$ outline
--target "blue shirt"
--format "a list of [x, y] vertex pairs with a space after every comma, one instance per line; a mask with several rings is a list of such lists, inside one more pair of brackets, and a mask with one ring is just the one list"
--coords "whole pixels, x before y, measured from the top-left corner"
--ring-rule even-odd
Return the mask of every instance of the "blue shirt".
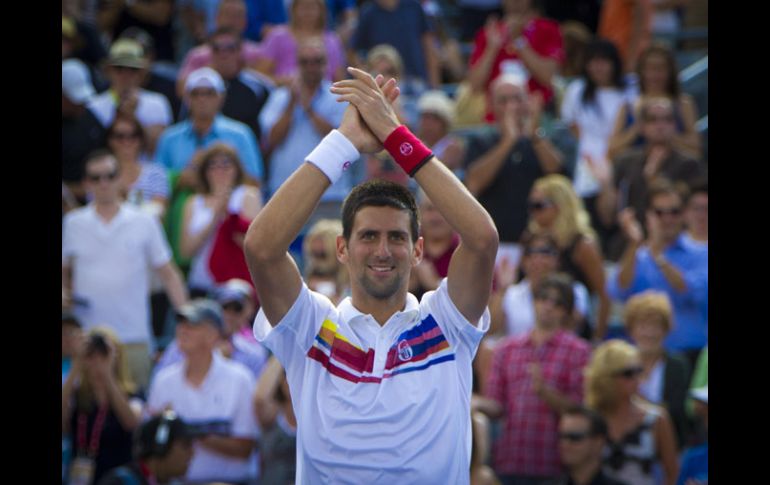
[[621, 290], [618, 280], [619, 271], [610, 278], [607, 285], [610, 297], [624, 302], [633, 295], [651, 289], [664, 292], [668, 295], [673, 307], [673, 327], [664, 343], [666, 350], [673, 351], [700, 349], [706, 345], [708, 336], [708, 248], [697, 248], [686, 243], [681, 234], [674, 243], [663, 251], [666, 260], [682, 274], [686, 287], [681, 294], [673, 289], [654, 260], [648, 247], [642, 247], [636, 252], [634, 278], [629, 288]]
[[[286, 137], [273, 151], [270, 160], [270, 166], [267, 189], [271, 197], [280, 186], [305, 160], [307, 156], [320, 142], [325, 134], [321, 135], [316, 129], [301, 105], [297, 103], [294, 108], [292, 120]], [[314, 112], [333, 126], [340, 126], [347, 103], [338, 103], [335, 96], [329, 92], [330, 85], [329, 81], [322, 81], [311, 103]], [[263, 131], [263, 140], [267, 140], [269, 132], [278, 121], [288, 105], [291, 95], [290, 90], [284, 86], [273, 91], [260, 115], [260, 125]], [[320, 201], [342, 201], [353, 186], [349, 169], [339, 180], [328, 188]]]
[[693, 479], [701, 481], [705, 483], [708, 479], [708, 443], [686, 450], [682, 458], [682, 463], [680, 473], [676, 483], [678, 485], [684, 485], [688, 479]]
[[286, 24], [288, 20], [286, 9], [283, 0], [246, 0], [247, 12], [247, 28], [244, 37], [257, 42], [262, 40], [261, 31], [264, 24], [278, 25], [279, 24]]
[[166, 129], [162, 134], [159, 140], [155, 156], [155, 161], [171, 171], [181, 171], [189, 164], [195, 152], [210, 145], [215, 142], [224, 142], [230, 144], [237, 152], [245, 172], [258, 180], [262, 180], [264, 173], [262, 157], [254, 135], [250, 128], [244, 124], [221, 115], [217, 115], [209, 131], [204, 137], [200, 138], [193, 129], [192, 121], [186, 120], [173, 125]]

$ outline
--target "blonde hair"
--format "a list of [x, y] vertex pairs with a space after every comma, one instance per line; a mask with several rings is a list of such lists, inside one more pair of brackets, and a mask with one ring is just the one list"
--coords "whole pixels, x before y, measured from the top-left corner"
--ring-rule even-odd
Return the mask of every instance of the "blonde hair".
[[671, 303], [666, 293], [653, 290], [648, 290], [633, 296], [628, 301], [624, 309], [624, 322], [626, 329], [630, 332], [635, 322], [646, 317], [657, 317], [663, 326], [666, 333], [671, 332], [673, 315]]
[[[343, 234], [343, 228], [341, 220], [337, 219], [320, 219], [312, 226], [304, 238], [302, 249], [304, 265], [305, 265], [304, 272], [306, 278], [313, 276], [320, 276], [333, 277], [337, 286], [339, 293], [342, 294], [343, 290], [349, 285], [348, 274], [344, 266], [340, 264], [336, 257], [336, 237]], [[325, 257], [321, 260], [312, 257], [311, 244], [315, 238], [320, 238], [323, 242], [325, 253]]]
[[[590, 217], [584, 206], [582, 201], [575, 192], [569, 179], [562, 175], [553, 174], [538, 179], [534, 184], [533, 189], [543, 192], [557, 207], [558, 211], [552, 232], [560, 248], [566, 248], [577, 233], [593, 240], [596, 240], [596, 234], [590, 223]], [[538, 232], [546, 229], [539, 226], [533, 218], [529, 225], [530, 232]]]
[[395, 48], [388, 44], [379, 44], [370, 50], [367, 56], [367, 64], [370, 70], [374, 63], [383, 58], [390, 62], [395, 68], [398, 74], [398, 77], [401, 77], [403, 73], [403, 63], [402, 58]]
[[[86, 335], [86, 344], [93, 335], [100, 335], [106, 339], [111, 345], [116, 353], [115, 358], [115, 366], [113, 369], [113, 374], [118, 386], [124, 393], [129, 394], [136, 392], [137, 386], [130, 373], [128, 359], [125, 351], [125, 347], [113, 330], [105, 326], [97, 326], [88, 331]], [[80, 383], [76, 395], [76, 400], [78, 409], [87, 410], [91, 409], [95, 403], [95, 398], [92, 384], [89, 379], [88, 373], [83, 372], [80, 377]]]
[[611, 339], [601, 344], [594, 350], [589, 363], [584, 371], [585, 404], [589, 407], [603, 415], [617, 407], [619, 399], [615, 374], [626, 367], [632, 361], [637, 361], [641, 358], [638, 349], [625, 341], [617, 339]]

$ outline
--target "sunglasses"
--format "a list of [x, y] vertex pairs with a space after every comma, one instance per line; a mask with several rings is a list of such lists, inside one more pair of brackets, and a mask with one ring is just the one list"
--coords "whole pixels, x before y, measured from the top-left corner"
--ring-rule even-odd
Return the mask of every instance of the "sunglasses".
[[630, 379], [635, 377], [643, 373], [643, 368], [639, 367], [633, 367], [631, 368], [624, 369], [615, 373], [615, 377], [622, 377], [626, 379]]
[[677, 207], [672, 208], [653, 208], [652, 211], [659, 217], [663, 217], [664, 215], [668, 215], [677, 216], [681, 214], [681, 208]]
[[539, 211], [545, 209], [554, 205], [554, 203], [548, 200], [542, 200], [538, 201], [534, 200], [527, 203], [528, 209], [530, 211]]
[[139, 134], [135, 132], [129, 132], [131, 133], [123, 132], [113, 132], [110, 136], [110, 138], [117, 140], [133, 140], [139, 138]]
[[325, 63], [326, 62], [324, 58], [319, 57], [317, 58], [311, 58], [299, 59], [298, 62], [301, 65], [320, 65]]
[[199, 96], [213, 97], [217, 95], [217, 91], [213, 89], [194, 89], [189, 92], [191, 97], [201, 97]]
[[527, 248], [525, 251], [525, 255], [533, 255], [535, 254], [551, 256], [558, 256], [558, 251], [550, 247], [534, 247], [532, 248]]
[[576, 443], [584, 440], [591, 435], [589, 431], [580, 432], [576, 432], [560, 432], [558, 435], [559, 440], [564, 440]]
[[95, 174], [91, 173], [86, 175], [88, 180], [95, 183], [101, 180], [105, 180], [112, 181], [119, 175], [117, 171], [107, 173], [101, 174]]
[[657, 121], [673, 122], [674, 120], [673, 116], [649, 116], [644, 120], [647, 122], [659, 122]]
[[556, 306], [564, 307], [565, 305], [563, 300], [557, 296], [543, 293], [541, 294], [535, 295], [535, 300], [542, 301], [546, 301]]
[[222, 309], [225, 310], [229, 310], [238, 313], [242, 311], [244, 307], [242, 303], [237, 301], [231, 301], [233, 302], [229, 302], [222, 305]]
[[112, 65], [111, 68], [115, 70], [116, 72], [129, 73], [137, 73], [142, 69], [133, 67]]
[[212, 50], [215, 52], [235, 52], [239, 47], [238, 43], [212, 43]]

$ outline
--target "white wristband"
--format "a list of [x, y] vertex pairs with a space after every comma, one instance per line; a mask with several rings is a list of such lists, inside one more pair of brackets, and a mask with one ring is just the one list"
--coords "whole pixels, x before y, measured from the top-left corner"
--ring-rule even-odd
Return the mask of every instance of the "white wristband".
[[344, 171], [360, 157], [360, 153], [350, 141], [341, 133], [334, 128], [305, 159], [314, 165], [322, 171], [333, 185], [341, 177]]

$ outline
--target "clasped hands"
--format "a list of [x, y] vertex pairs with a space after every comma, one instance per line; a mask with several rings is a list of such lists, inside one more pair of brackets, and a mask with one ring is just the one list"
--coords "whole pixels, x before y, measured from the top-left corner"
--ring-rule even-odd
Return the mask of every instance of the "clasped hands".
[[339, 96], [337, 102], [350, 102], [344, 114], [342, 122], [338, 129], [356, 148], [360, 153], [375, 153], [381, 151], [385, 140], [400, 124], [392, 105], [400, 94], [400, 90], [397, 86], [395, 78], [385, 79], [381, 74], [374, 78], [366, 72], [356, 68], [348, 67], [348, 71], [354, 78], [335, 82], [331, 88], [331, 92]]

